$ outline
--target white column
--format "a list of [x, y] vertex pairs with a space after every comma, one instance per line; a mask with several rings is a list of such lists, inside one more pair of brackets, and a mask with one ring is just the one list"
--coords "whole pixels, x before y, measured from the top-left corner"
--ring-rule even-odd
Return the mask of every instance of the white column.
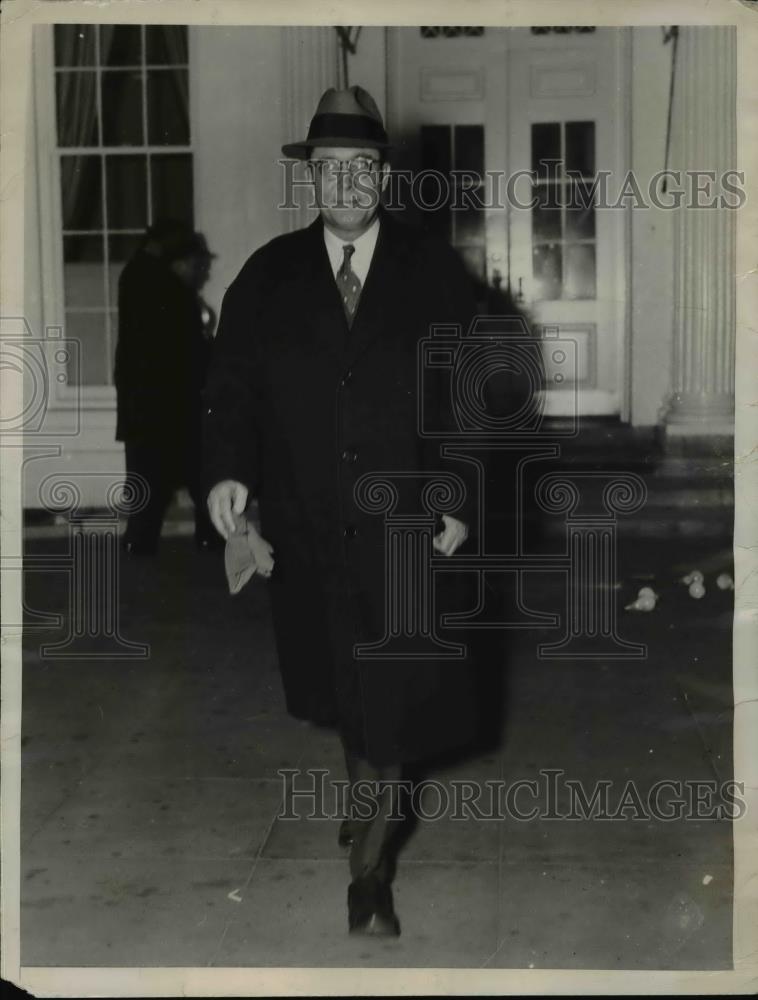
[[[338, 60], [336, 31], [333, 26], [305, 27], [282, 28], [282, 92], [284, 98], [282, 104], [284, 142], [294, 142], [305, 138], [319, 99], [327, 88], [338, 86], [337, 77]], [[297, 208], [288, 210], [288, 226], [291, 231], [307, 225], [315, 218], [315, 210], [307, 208], [304, 190], [295, 190], [293, 200], [298, 204]], [[306, 175], [298, 166], [294, 176], [302, 178]], [[281, 175], [283, 184], [286, 176], [282, 170]]]
[[[734, 413], [735, 284], [735, 211], [727, 208], [683, 207], [678, 208], [675, 222], [674, 313], [672, 383], [666, 425], [667, 435], [732, 434]], [[736, 39], [734, 27], [682, 27], [680, 33], [673, 122], [677, 153], [675, 167], [682, 170], [711, 170], [719, 177], [724, 171], [737, 168], [735, 104], [736, 66]], [[721, 190], [718, 179], [715, 186], [716, 198]]]

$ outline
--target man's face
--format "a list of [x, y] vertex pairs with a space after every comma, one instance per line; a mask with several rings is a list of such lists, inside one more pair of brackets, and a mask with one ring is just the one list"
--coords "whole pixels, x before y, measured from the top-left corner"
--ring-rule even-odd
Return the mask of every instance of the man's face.
[[193, 255], [174, 260], [170, 265], [177, 276], [190, 287], [199, 292], [207, 282], [210, 275], [210, 261], [207, 257]]
[[325, 223], [346, 233], [359, 233], [365, 230], [371, 222], [378, 208], [380, 194], [387, 182], [389, 169], [389, 163], [382, 164], [380, 151], [371, 148], [319, 147], [313, 147], [309, 164], [317, 204]]
[[206, 285], [210, 277], [211, 267], [211, 259], [204, 255], [198, 255], [194, 260], [194, 282], [195, 288], [199, 291]]

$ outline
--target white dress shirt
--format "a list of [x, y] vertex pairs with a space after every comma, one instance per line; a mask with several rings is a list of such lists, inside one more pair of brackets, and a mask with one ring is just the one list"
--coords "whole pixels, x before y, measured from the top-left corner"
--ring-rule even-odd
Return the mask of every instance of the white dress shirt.
[[344, 257], [343, 247], [350, 242], [356, 248], [350, 260], [351, 268], [363, 285], [366, 279], [372, 259], [379, 231], [379, 217], [376, 216], [371, 225], [361, 236], [350, 240], [343, 240], [333, 233], [324, 225], [324, 239], [332, 270], [335, 278], [339, 269], [342, 265]]

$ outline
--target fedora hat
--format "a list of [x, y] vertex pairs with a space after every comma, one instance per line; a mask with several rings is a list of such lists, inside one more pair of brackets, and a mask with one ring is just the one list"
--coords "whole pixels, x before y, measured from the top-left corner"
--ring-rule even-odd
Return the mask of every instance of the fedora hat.
[[307, 159], [313, 146], [324, 146], [354, 148], [372, 148], [383, 150], [391, 148], [381, 115], [375, 101], [367, 91], [359, 86], [353, 86], [348, 89], [329, 88], [322, 96], [310, 124], [307, 138], [302, 141], [283, 145], [281, 150], [286, 156], [301, 159]]
[[170, 260], [177, 260], [189, 257], [195, 257], [208, 260], [216, 258], [217, 254], [211, 252], [205, 236], [200, 232], [189, 229], [181, 238], [174, 241], [165, 251], [165, 256]]

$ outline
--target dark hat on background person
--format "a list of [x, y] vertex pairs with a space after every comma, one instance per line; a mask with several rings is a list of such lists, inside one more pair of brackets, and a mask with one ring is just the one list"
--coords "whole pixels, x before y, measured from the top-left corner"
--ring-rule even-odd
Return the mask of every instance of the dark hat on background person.
[[217, 254], [210, 251], [205, 236], [200, 232], [188, 230], [182, 238], [173, 243], [167, 256], [171, 261], [191, 257], [208, 260], [216, 258]]
[[192, 228], [186, 221], [179, 219], [162, 217], [155, 220], [151, 225], [147, 227], [146, 236], [157, 241], [184, 236], [188, 233], [192, 232]]
[[162, 218], [157, 220], [147, 228], [142, 244], [152, 243], [158, 246], [163, 257], [168, 260], [174, 260], [177, 255], [176, 251], [188, 242], [193, 234], [192, 227], [186, 222], [170, 218]]
[[190, 233], [187, 239], [180, 245], [176, 254], [176, 258], [185, 257], [196, 257], [210, 260], [216, 258], [218, 255], [210, 250], [206, 238], [202, 232], [195, 231]]
[[310, 124], [308, 135], [304, 140], [283, 145], [281, 150], [286, 156], [306, 160], [314, 146], [324, 146], [354, 148], [372, 148], [380, 150], [391, 149], [381, 114], [372, 96], [363, 88], [357, 85], [346, 89], [329, 88], [322, 96]]

